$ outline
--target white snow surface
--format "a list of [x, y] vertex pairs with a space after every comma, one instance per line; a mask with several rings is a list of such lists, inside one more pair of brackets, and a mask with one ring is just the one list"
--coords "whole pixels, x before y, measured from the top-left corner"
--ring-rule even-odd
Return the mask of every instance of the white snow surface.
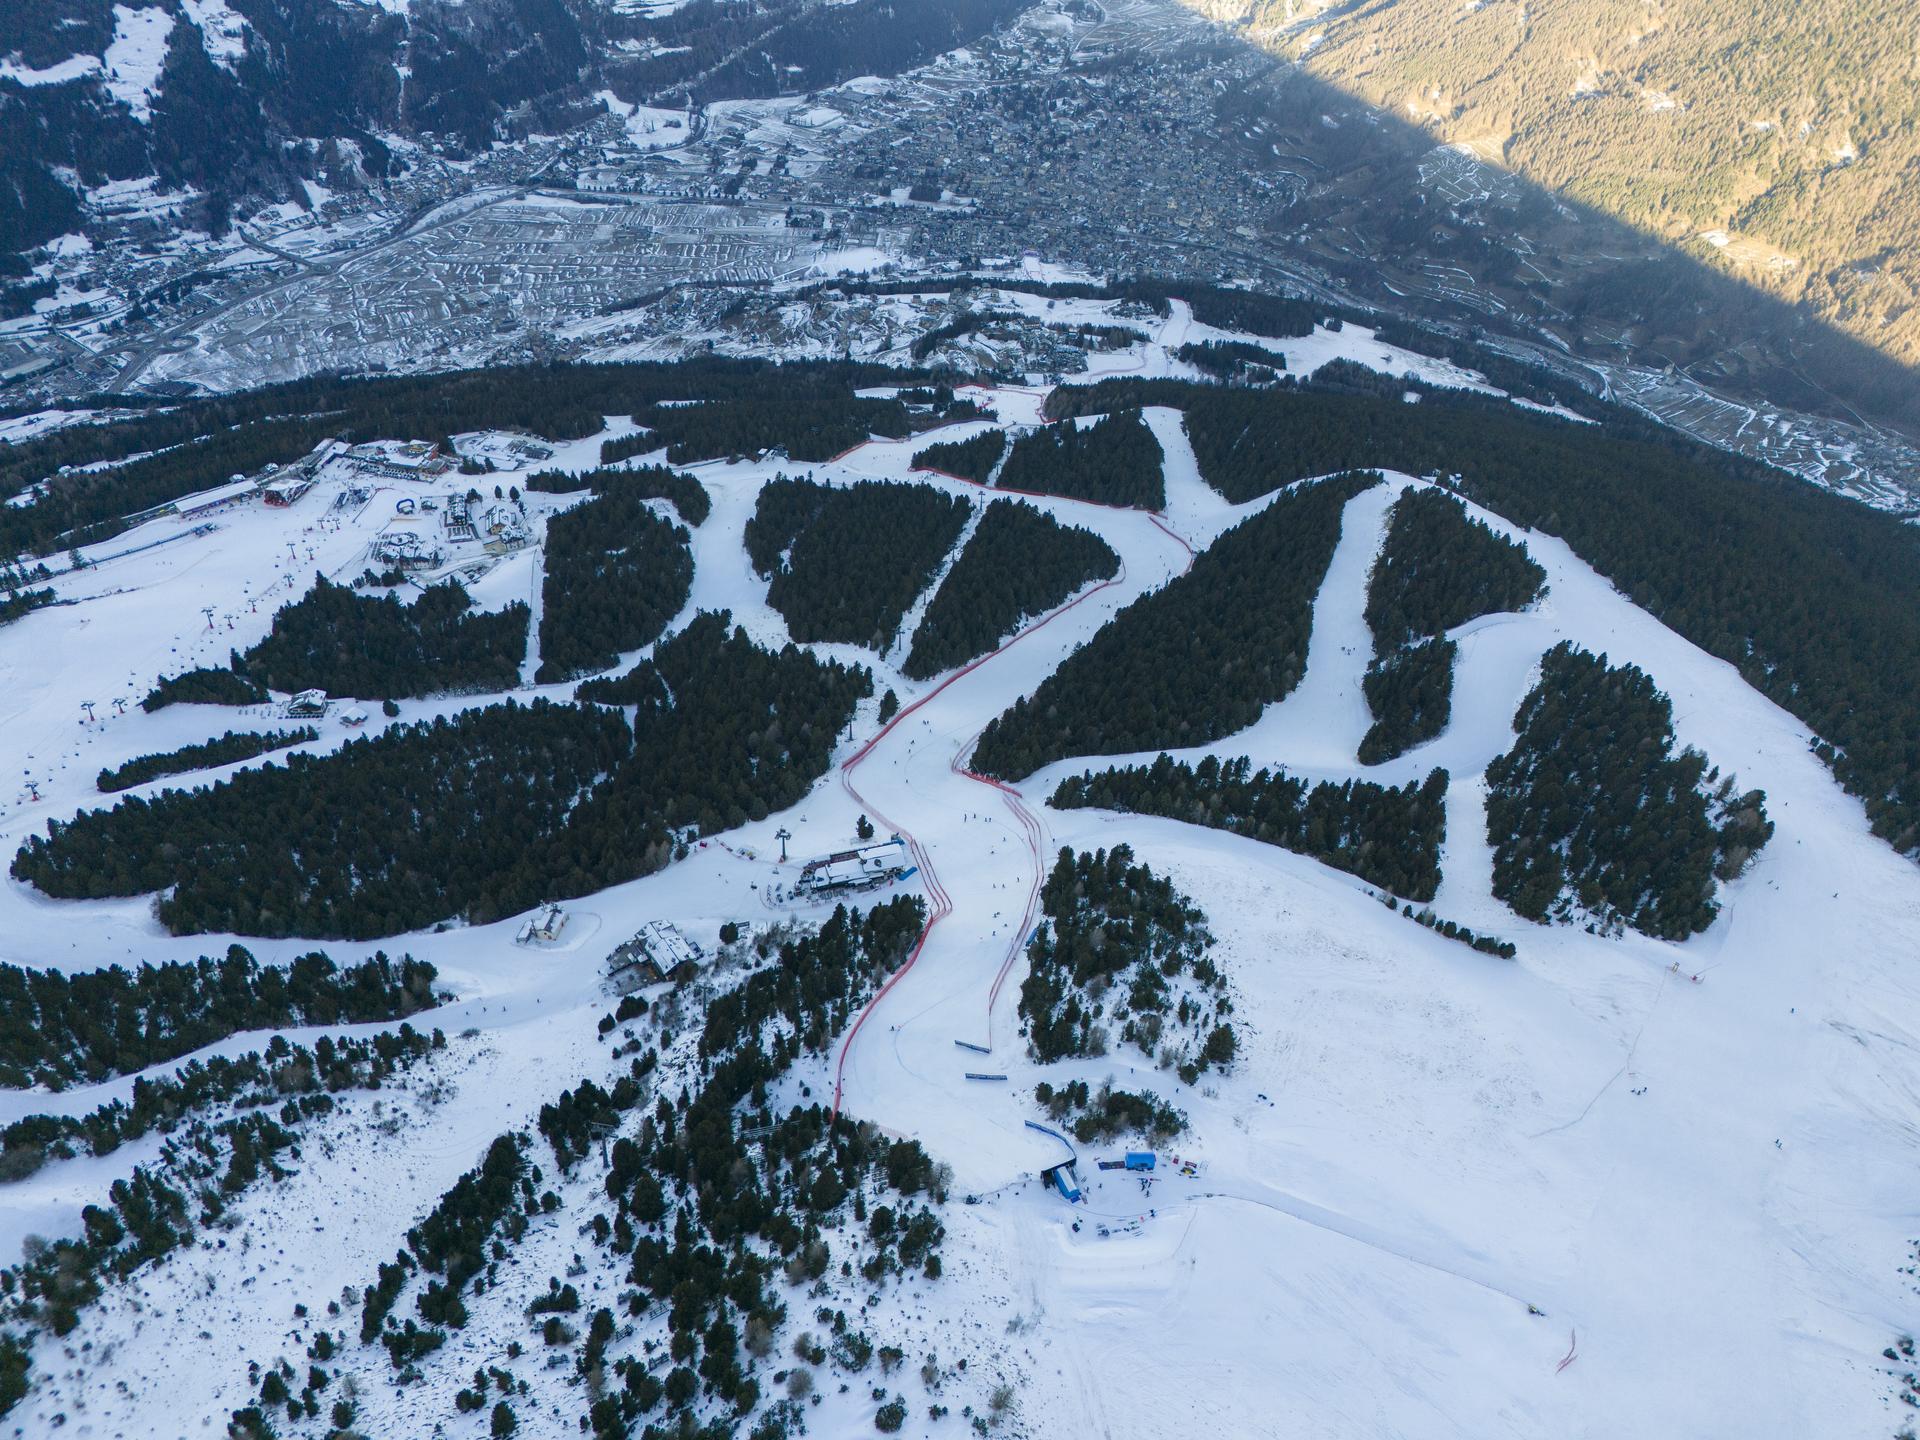
[[690, 110], [640, 105], [623, 101], [612, 91], [603, 89], [594, 95], [608, 110], [625, 121], [627, 147], [642, 150], [675, 147], [686, 143], [691, 134], [692, 114]]
[[182, 0], [182, 5], [188, 16], [201, 32], [203, 45], [208, 55], [228, 69], [244, 55], [247, 24], [243, 16], [228, 6], [224, 0]]
[[[556, 949], [515, 948], [519, 918], [380, 942], [431, 960], [457, 1000], [430, 1020], [453, 1038], [434, 1093], [388, 1100], [408, 1120], [393, 1135], [356, 1099], [286, 1182], [243, 1200], [238, 1229], [148, 1271], [90, 1308], [73, 1335], [37, 1346], [38, 1388], [11, 1418], [29, 1434], [174, 1436], [216, 1433], [248, 1395], [245, 1360], [299, 1355], [312, 1324], [291, 1317], [360, 1284], [494, 1135], [590, 1074], [603, 1079], [601, 957], [645, 921], [665, 918], [710, 947], [721, 922], [778, 919], [760, 897], [851, 835], [858, 812], [913, 835], [954, 907], [844, 1052], [845, 1110], [921, 1142], [956, 1171], [945, 1279], [892, 1292], [871, 1325], [907, 1348], [911, 1433], [960, 1437], [982, 1393], [942, 1392], [953, 1414], [931, 1423], [913, 1362], [924, 1349], [1017, 1384], [1019, 1428], [1071, 1438], [1163, 1434], [1470, 1437], [1891, 1435], [1900, 1420], [1879, 1350], [1914, 1327], [1912, 1125], [1920, 1078], [1920, 985], [1910, 959], [1920, 924], [1920, 871], [1891, 853], [1809, 750], [1806, 728], [1623, 598], [1556, 540], [1474, 513], [1527, 545], [1551, 587], [1533, 609], [1463, 625], [1450, 729], [1409, 756], [1363, 771], [1364, 583], [1401, 475], [1351, 501], [1316, 613], [1304, 683], [1245, 732], [1204, 748], [1315, 777], [1452, 775], [1440, 915], [1518, 942], [1512, 963], [1474, 953], [1388, 911], [1354, 878], [1258, 842], [1167, 821], [1043, 808], [1059, 774], [1116, 760], [1066, 761], [1018, 787], [1041, 832], [1031, 844], [1009, 800], [957, 770], [981, 728], [1129, 602], [1181, 572], [1194, 551], [1266, 502], [1232, 508], [1203, 484], [1173, 411], [1147, 412], [1168, 456], [1165, 516], [1041, 498], [1039, 508], [1104, 536], [1125, 570], [958, 679], [917, 684], [849, 645], [812, 648], [872, 665], [910, 710], [851, 771], [660, 873], [580, 900]], [[1707, 932], [1682, 945], [1526, 925], [1492, 898], [1479, 773], [1504, 749], [1541, 653], [1564, 638], [1643, 668], [1672, 696], [1678, 737], [1766, 794], [1778, 830]], [[328, 480], [288, 511], [242, 506], [214, 516], [218, 529], [57, 578], [63, 604], [0, 629], [0, 853], [96, 797], [99, 768], [264, 721], [206, 707], [136, 708], [154, 677], [246, 649], [315, 574], [355, 575], [405, 483], [342, 518]], [[1036, 870], [1058, 850], [1125, 843], [1204, 908], [1233, 991], [1242, 1053], [1232, 1072], [1190, 1090], [1129, 1051], [1042, 1069], [1017, 1039], [1018, 958], [991, 1008], [995, 980], [1022, 937]], [[1096, 1180], [1081, 1211], [1025, 1182], [1058, 1148], [1026, 1127], [1035, 1081], [1156, 1088], [1188, 1114], [1196, 1179], [1165, 1173], [1148, 1199], [1126, 1175]], [[378, 1348], [358, 1358], [368, 1433], [482, 1435], [487, 1416], [455, 1416], [451, 1391], [527, 1333], [519, 1306], [576, 1252], [598, 1177], [582, 1172], [559, 1219], [536, 1224], [512, 1273], [417, 1386], [396, 1390]], [[282, 964], [316, 943], [165, 935], [145, 899], [55, 903], [10, 878], [0, 885], [0, 960], [70, 969], [217, 954], [233, 939]], [[778, 460], [692, 467], [713, 496], [688, 609], [725, 608], [762, 644], [788, 639], [742, 552], [741, 531]], [[0, 1189], [0, 1244], [75, 1230], [79, 1205], [146, 1156], [134, 1147]], [[812, 472], [822, 480], [903, 479], [922, 438], [874, 442]], [[574, 1437], [585, 1394], [539, 1372], [520, 1434]], [[815, 1434], [871, 1434], [870, 1373], [839, 1394], [823, 1373]], [[126, 1077], [60, 1094], [0, 1093], [0, 1118], [88, 1108], [132, 1088]], [[1179, 307], [1156, 341], [1100, 363], [1168, 373], [1165, 347], [1208, 334]], [[1294, 371], [1376, 342], [1351, 327], [1282, 346]], [[530, 595], [540, 572], [527, 551], [475, 588], [490, 607]], [[1036, 423], [1043, 391], [1005, 387], [980, 394], [1005, 426]], [[781, 1104], [832, 1092], [840, 1046], [782, 1087]], [[163, 519], [89, 550], [98, 559], [187, 529]], [[879, 728], [869, 700], [835, 760], [850, 761]], [[499, 698], [403, 702], [402, 723]], [[561, 449], [540, 468], [591, 468], [596, 437]], [[1106, 1239], [1071, 1220], [1142, 1223]], [[968, 1083], [967, 1069], [1006, 1071], [1006, 1086]], [[774, 864], [780, 827], [793, 831], [791, 865]], [[976, 487], [913, 475], [978, 501]], [[529, 496], [541, 514], [578, 498]], [[343, 962], [374, 948], [331, 942]]]
[[[104, 55], [75, 54], [42, 69], [29, 68], [13, 58], [0, 59], [0, 77], [28, 87], [67, 83], [96, 74], [103, 74], [107, 91], [130, 107], [136, 119], [144, 122], [150, 119], [150, 100], [157, 87], [175, 17], [167, 8], [114, 5], [115, 29]], [[228, 23], [243, 24], [220, 0], [182, 0], [188, 14], [207, 33], [209, 54], [218, 54], [215, 29]], [[210, 24], [202, 16], [223, 17]]]
[[169, 10], [157, 8], [136, 8], [115, 4], [115, 33], [104, 57], [107, 90], [129, 106], [137, 120], [147, 122], [151, 115], [150, 100], [157, 89], [175, 19]]
[[24, 66], [14, 59], [0, 59], [0, 77], [27, 87], [67, 83], [98, 72], [103, 68], [100, 57], [88, 54], [70, 56], [49, 66], [37, 69]]

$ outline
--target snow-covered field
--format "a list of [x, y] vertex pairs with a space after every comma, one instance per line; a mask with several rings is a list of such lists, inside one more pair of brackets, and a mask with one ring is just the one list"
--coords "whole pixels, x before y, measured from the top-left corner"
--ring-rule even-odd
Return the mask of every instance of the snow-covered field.
[[[836, 759], [855, 762], [792, 809], [708, 844], [662, 873], [580, 900], [557, 948], [516, 948], [518, 920], [382, 942], [433, 961], [456, 1001], [431, 1019], [452, 1037], [431, 1094], [351, 1103], [288, 1181], [248, 1197], [237, 1230], [142, 1274], [36, 1353], [40, 1387], [10, 1418], [28, 1434], [204, 1436], [251, 1397], [245, 1362], [300, 1355], [315, 1322], [294, 1317], [363, 1282], [488, 1141], [582, 1079], [615, 1073], [596, 1031], [604, 954], [649, 919], [668, 919], [711, 948], [722, 923], [784, 919], [761, 898], [808, 857], [840, 846], [862, 809], [912, 834], [953, 909], [850, 1042], [795, 1075], [784, 1099], [842, 1091], [847, 1113], [919, 1140], [956, 1171], [946, 1277], [890, 1293], [871, 1326], [907, 1350], [908, 1434], [960, 1435], [998, 1378], [1018, 1391], [1013, 1429], [1059, 1436], [1888, 1436], [1906, 1417], [1879, 1351], [1915, 1324], [1913, 1122], [1920, 1089], [1920, 990], [1909, 959], [1920, 928], [1920, 871], [1891, 854], [1809, 751], [1805, 728], [1616, 593], [1556, 540], [1518, 533], [1550, 580], [1536, 608], [1462, 626], [1452, 726], [1431, 744], [1363, 772], [1364, 582], [1402, 475], [1352, 500], [1315, 615], [1305, 681], [1249, 730], [1207, 748], [1305, 775], [1405, 780], [1444, 765], [1453, 777], [1439, 914], [1519, 943], [1511, 963], [1469, 951], [1384, 909], [1358, 881], [1286, 851], [1173, 822], [1043, 806], [1066, 761], [1004, 796], [959, 769], [980, 729], [1107, 621], [1246, 514], [1204, 487], [1173, 412], [1147, 412], [1168, 456], [1164, 517], [1042, 498], [1049, 514], [1100, 533], [1125, 562], [1118, 581], [1079, 598], [958, 679], [917, 684], [878, 664], [908, 710], [882, 737], [869, 700]], [[1765, 793], [1778, 831], [1706, 933], [1683, 945], [1527, 925], [1491, 897], [1479, 773], [1512, 742], [1511, 719], [1542, 653], [1563, 638], [1645, 668], [1673, 698], [1678, 737]], [[95, 556], [170, 541], [57, 579], [63, 604], [0, 631], [0, 849], [89, 803], [100, 767], [261, 722], [202, 707], [136, 708], [153, 678], [248, 647], [317, 570], [350, 579], [403, 485], [341, 513], [326, 482], [291, 509], [231, 508], [203, 536], [165, 519], [95, 548]], [[1030, 897], [1055, 849], [1124, 843], [1202, 905], [1231, 985], [1243, 1051], [1232, 1072], [1191, 1089], [1123, 1054], [1045, 1068], [1045, 1076], [1158, 1088], [1190, 1117], [1177, 1149], [1198, 1173], [1097, 1179], [1079, 1210], [1029, 1182], [1058, 1146], [1023, 1124], [1040, 1117], [1014, 1011]], [[362, 1427], [375, 1434], [485, 1434], [486, 1415], [455, 1416], [450, 1391], [526, 1331], [518, 1303], [583, 1255], [589, 1286], [619, 1283], [576, 1229], [598, 1180], [588, 1173], [523, 1243], [510, 1296], [490, 1295], [421, 1385], [395, 1391], [364, 1358]], [[69, 969], [218, 953], [230, 936], [167, 937], [144, 900], [50, 902], [10, 879], [0, 886], [0, 960]], [[694, 466], [715, 504], [695, 540], [694, 609], [727, 608], [763, 644], [787, 639], [740, 542], [760, 486], [789, 461]], [[0, 1193], [0, 1240], [73, 1232], [81, 1203], [145, 1156], [133, 1147], [106, 1160], [58, 1164]], [[1444, 383], [1437, 361], [1388, 353], [1355, 328], [1284, 344], [1292, 371], [1341, 355]], [[1100, 373], [1180, 373], [1167, 349], [1208, 335], [1179, 309], [1149, 343], [1095, 360]], [[574, 1436], [588, 1397], [540, 1370], [519, 1433]], [[904, 479], [917, 441], [871, 443], [813, 472], [821, 479]], [[72, 1092], [0, 1094], [0, 1117], [83, 1110], [130, 1089], [131, 1077]], [[868, 1376], [811, 1412], [815, 1434], [871, 1434]], [[488, 607], [533, 595], [539, 569], [526, 551], [475, 586]], [[926, 1351], [970, 1362], [967, 1382], [929, 1398], [913, 1374]], [[1006, 425], [1036, 423], [1041, 392], [1007, 387], [982, 395]], [[578, 470], [595, 463], [597, 438], [540, 463]], [[246, 942], [263, 961], [287, 961], [313, 942]], [[402, 703], [402, 721], [496, 697]], [[1008, 1073], [1005, 1086], [966, 1080], [979, 1067]], [[992, 1044], [986, 1067], [953, 1041]], [[773, 862], [788, 828], [794, 864]]]

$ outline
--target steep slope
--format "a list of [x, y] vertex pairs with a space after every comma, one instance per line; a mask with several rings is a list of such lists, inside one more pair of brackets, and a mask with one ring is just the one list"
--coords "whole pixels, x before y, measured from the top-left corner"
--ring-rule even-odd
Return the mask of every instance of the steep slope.
[[245, 0], [237, 7], [124, 6], [101, 0], [48, 0], [47, 4], [10, 8], [0, 30], [0, 120], [10, 136], [5, 190], [15, 204], [0, 200], [0, 249], [18, 252], [71, 229], [76, 206], [46, 187], [57, 169], [71, 172], [81, 189], [153, 174], [165, 189], [197, 191], [196, 210], [184, 218], [221, 232], [236, 200], [303, 198], [303, 178], [350, 186], [381, 180], [405, 167], [378, 135], [440, 133], [463, 147], [485, 144], [508, 111], [556, 122], [566, 113], [560, 93], [580, 78], [590, 55], [591, 9], [570, 10], [556, 0], [481, 0], [469, 5], [420, 5], [401, 15], [377, 6], [314, 6], [295, 0]]
[[1900, 0], [1760, 6], [1729, 0], [1683, 4], [1622, 0], [1566, 5], [1410, 0], [1355, 6], [1327, 0], [1261, 0], [1252, 7], [1188, 0], [1321, 78], [1421, 127], [1435, 137], [1797, 303], [1911, 366], [1920, 362], [1920, 99], [1920, 55], [1911, 43], [1912, 10]]
[[187, 220], [219, 234], [240, 201], [307, 200], [302, 180], [349, 189], [401, 174], [413, 141], [458, 156], [500, 140], [571, 130], [607, 112], [603, 93], [636, 101], [696, 94], [700, 101], [806, 92], [860, 74], [895, 74], [990, 28], [1018, 11], [1014, 0], [940, 0], [907, 8], [869, 0], [831, 7], [781, 0], [752, 5], [630, 6], [599, 0], [406, 0], [393, 4], [322, 4], [307, 0], [180, 1], [36, 0], [0, 12], [0, 125], [10, 140], [0, 158], [0, 255], [29, 250], [77, 227], [87, 188], [153, 174], [165, 189], [194, 191]]

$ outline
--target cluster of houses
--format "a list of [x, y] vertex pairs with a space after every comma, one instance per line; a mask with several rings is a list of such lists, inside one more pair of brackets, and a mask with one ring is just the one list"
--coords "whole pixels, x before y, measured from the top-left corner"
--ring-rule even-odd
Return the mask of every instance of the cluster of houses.
[[526, 517], [517, 505], [509, 502], [497, 502], [489, 506], [482, 517], [478, 528], [487, 537], [483, 547], [493, 554], [505, 554], [531, 543], [532, 535]]
[[[606, 957], [607, 976], [617, 989], [630, 990], [648, 985], [689, 980], [698, 975], [707, 958], [703, 948], [668, 921], [656, 920], [647, 923]], [[556, 903], [544, 904], [523, 921], [514, 939], [517, 945], [534, 948], [557, 944], [568, 926], [568, 912]]]
[[441, 452], [436, 444], [422, 441], [412, 441], [403, 443], [375, 442], [353, 446], [344, 453], [356, 470], [368, 476], [389, 479], [423, 481], [435, 479], [451, 470], [457, 462]]
[[444, 555], [440, 548], [423, 539], [417, 532], [409, 530], [383, 532], [373, 543], [372, 554], [377, 561], [403, 570], [434, 567], [442, 562]]
[[321, 469], [340, 447], [337, 441], [327, 441], [309, 455], [287, 464], [270, 467], [255, 477], [234, 475], [225, 483], [200, 492], [178, 498], [125, 517], [129, 526], [168, 516], [183, 519], [203, 519], [213, 513], [260, 499], [269, 506], [290, 507], [311, 489]]
[[[163, 516], [195, 518], [257, 499], [270, 507], [291, 508], [312, 489], [330, 463], [354, 478], [432, 480], [452, 469], [455, 462], [430, 442], [379, 442], [349, 447], [337, 438], [322, 443], [306, 456], [287, 464], [270, 467], [256, 476], [234, 475], [227, 483], [127, 516], [132, 524]], [[525, 529], [524, 519], [508, 506], [522, 533]], [[349, 492], [369, 493], [366, 488], [349, 486]], [[496, 535], [511, 528], [503, 519]]]
[[481, 542], [490, 553], [504, 554], [530, 543], [532, 537], [526, 515], [519, 504], [511, 501], [496, 501], [486, 504], [477, 514], [472, 492], [448, 495], [442, 511], [442, 526], [448, 541], [455, 544]]
[[312, 475], [297, 471], [286, 474], [261, 486], [260, 491], [264, 503], [269, 507], [289, 508], [311, 489], [314, 482]]
[[478, 534], [471, 512], [469, 501], [464, 494], [455, 494], [448, 497], [442, 513], [442, 525], [447, 539], [453, 543], [468, 543], [478, 539]]
[[452, 493], [440, 501], [403, 496], [396, 504], [397, 515], [408, 518], [422, 511], [440, 511], [442, 533], [438, 541], [412, 528], [388, 529], [376, 537], [371, 545], [371, 557], [379, 564], [406, 571], [437, 569], [449, 559], [446, 547], [477, 544], [489, 555], [499, 558], [532, 544], [533, 532], [520, 506], [506, 501], [491, 503], [478, 513], [468, 493]]

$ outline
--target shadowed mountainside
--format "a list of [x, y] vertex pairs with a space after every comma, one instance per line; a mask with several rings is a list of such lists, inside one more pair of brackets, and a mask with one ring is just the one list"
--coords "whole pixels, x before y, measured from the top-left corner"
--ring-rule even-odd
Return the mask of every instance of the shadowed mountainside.
[[[1628, 0], [1541, 7], [1512, 0], [1386, 0], [1357, 6], [1318, 0], [1180, 0], [1288, 65], [1271, 77], [1282, 134], [1255, 138], [1306, 162], [1314, 221], [1356, 225], [1393, 280], [1443, 290], [1473, 285], [1514, 310], [1540, 312], [1565, 338], [1594, 353], [1625, 342], [1655, 364], [1671, 361], [1701, 379], [1798, 408], [1844, 414], [1850, 405], [1882, 422], [1911, 427], [1920, 336], [1920, 53], [1911, 45], [1911, 8], [1896, 0], [1772, 7], [1713, 0], [1683, 6]], [[1374, 122], [1353, 127], [1335, 105], [1347, 95], [1377, 108]]]

